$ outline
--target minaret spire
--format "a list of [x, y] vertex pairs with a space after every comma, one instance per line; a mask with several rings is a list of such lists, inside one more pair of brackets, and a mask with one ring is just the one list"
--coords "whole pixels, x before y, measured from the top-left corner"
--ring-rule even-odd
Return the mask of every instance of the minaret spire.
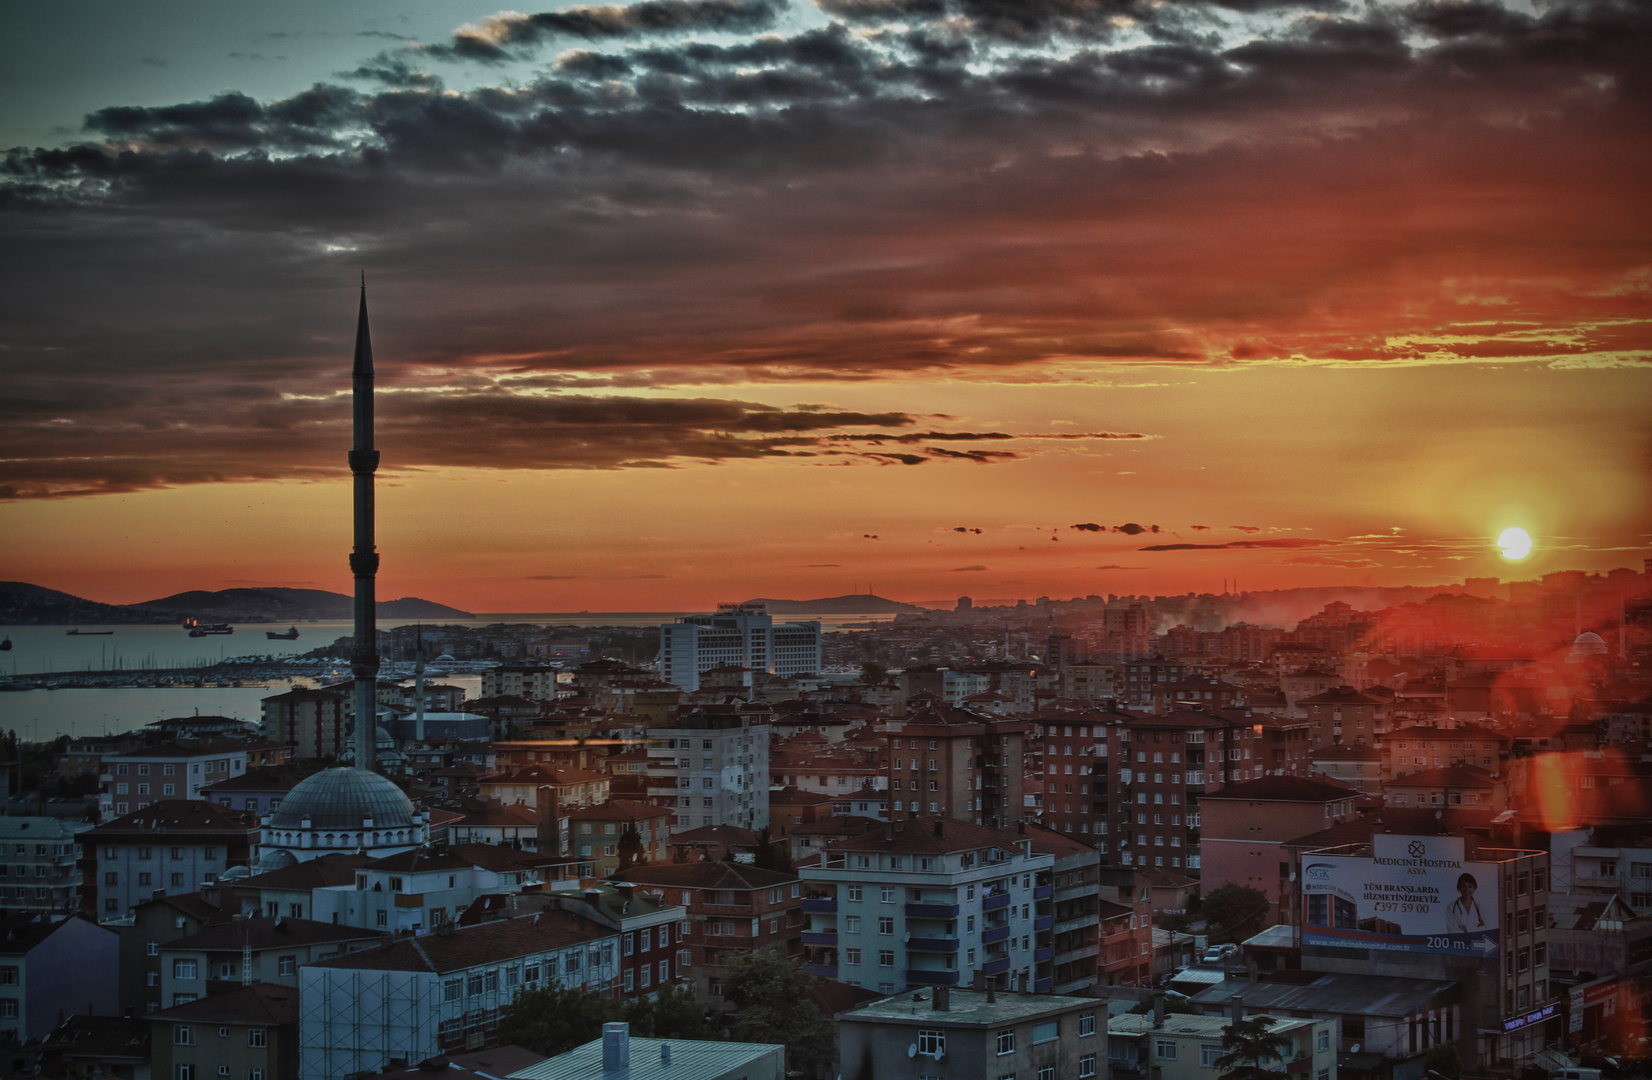
[[379, 454], [374, 447], [374, 421], [373, 404], [374, 376], [363, 272], [352, 378], [353, 424], [353, 446], [348, 456], [354, 484], [354, 547], [349, 559], [354, 581], [355, 644], [351, 659], [354, 678], [355, 766], [360, 769], [373, 769], [376, 739], [377, 680], [380, 662], [376, 638], [376, 574], [379, 560], [375, 540], [374, 475], [379, 463]]

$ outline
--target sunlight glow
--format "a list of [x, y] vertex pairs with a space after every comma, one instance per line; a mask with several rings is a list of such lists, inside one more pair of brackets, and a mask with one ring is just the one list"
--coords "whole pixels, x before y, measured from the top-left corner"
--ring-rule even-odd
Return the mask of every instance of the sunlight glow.
[[1530, 554], [1533, 545], [1530, 536], [1524, 529], [1517, 527], [1510, 527], [1503, 530], [1497, 538], [1497, 544], [1504, 558], [1511, 561], [1521, 561]]

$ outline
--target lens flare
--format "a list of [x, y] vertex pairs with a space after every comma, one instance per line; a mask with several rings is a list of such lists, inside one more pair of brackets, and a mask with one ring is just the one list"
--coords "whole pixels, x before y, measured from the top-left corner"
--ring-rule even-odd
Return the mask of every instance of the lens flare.
[[1503, 530], [1498, 537], [1496, 542], [1504, 558], [1511, 561], [1518, 561], [1530, 554], [1533, 544], [1527, 531], [1518, 527], [1510, 527]]

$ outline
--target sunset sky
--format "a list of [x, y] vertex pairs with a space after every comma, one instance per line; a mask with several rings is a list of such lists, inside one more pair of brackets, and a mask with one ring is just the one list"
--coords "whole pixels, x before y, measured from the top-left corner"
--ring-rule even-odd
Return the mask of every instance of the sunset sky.
[[[416, 595], [476, 611], [687, 610], [726, 600], [866, 591], [910, 601], [1257, 589], [1326, 584], [1424, 584], [1633, 565], [1652, 554], [1652, 14], [1646, 3], [1035, 0], [669, 0], [511, 12], [453, 2], [233, 5], [164, 0], [11, 6], [0, 20], [0, 372], [0, 576], [120, 604], [194, 588], [282, 585], [349, 591], [348, 381], [359, 272], [366, 271], [379, 383], [381, 597]], [[1530, 530], [1534, 554], [1511, 565], [1493, 541], [1510, 524]]]

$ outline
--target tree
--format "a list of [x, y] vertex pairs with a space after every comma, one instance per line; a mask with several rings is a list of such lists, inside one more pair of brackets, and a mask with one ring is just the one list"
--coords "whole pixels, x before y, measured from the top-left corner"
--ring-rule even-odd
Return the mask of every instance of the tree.
[[832, 1024], [814, 1004], [808, 994], [815, 978], [800, 961], [768, 952], [745, 952], [735, 955], [727, 964], [723, 981], [723, 997], [735, 1006], [735, 1030], [741, 1040], [786, 1044], [788, 1067], [814, 1075], [828, 1074], [835, 1059], [835, 1039]]
[[888, 669], [886, 665], [873, 660], [869, 660], [862, 663], [860, 670], [860, 681], [865, 685], [874, 686], [883, 684], [888, 675]]
[[1268, 1015], [1256, 1015], [1235, 1020], [1224, 1028], [1220, 1044], [1226, 1053], [1212, 1062], [1222, 1080], [1256, 1080], [1261, 1077], [1268, 1077], [1273, 1071], [1266, 1067], [1267, 1062], [1282, 1061], [1293, 1045], [1290, 1037], [1270, 1030], [1277, 1020]]
[[553, 983], [545, 987], [525, 990], [501, 1010], [498, 1032], [501, 1043], [518, 1045], [539, 1054], [553, 1056], [600, 1037], [602, 1023], [621, 1019], [621, 1011], [617, 1004], [598, 993], [570, 988]]
[[1255, 888], [1229, 883], [1203, 897], [1202, 909], [1211, 943], [1241, 941], [1265, 930], [1266, 918], [1270, 904], [1265, 893]]
[[656, 997], [638, 997], [625, 1006], [625, 1019], [630, 1023], [633, 1034], [650, 1037], [713, 1040], [723, 1037], [720, 1026], [709, 1017], [704, 1003], [696, 996], [691, 986], [662, 987]]
[[634, 823], [628, 823], [619, 838], [617, 847], [618, 861], [618, 870], [622, 871], [634, 865], [647, 865], [648, 859], [642, 838]]

